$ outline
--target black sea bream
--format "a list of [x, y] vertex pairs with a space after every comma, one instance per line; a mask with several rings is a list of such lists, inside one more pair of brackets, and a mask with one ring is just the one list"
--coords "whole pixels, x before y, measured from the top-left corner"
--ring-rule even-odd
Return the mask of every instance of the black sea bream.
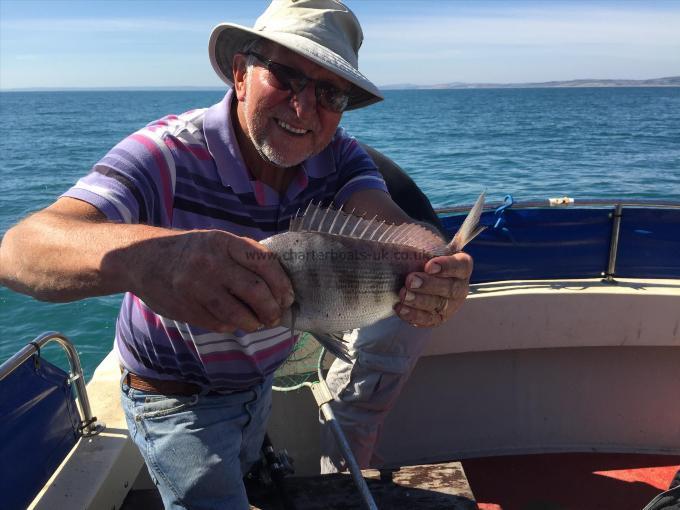
[[405, 277], [411, 272], [422, 271], [425, 263], [432, 257], [452, 254], [459, 251], [484, 228], [477, 225], [483, 208], [484, 197], [482, 193], [454, 238], [449, 244], [438, 234], [419, 224], [392, 225], [375, 219], [369, 220], [331, 208], [322, 208], [311, 204], [302, 215], [292, 219], [288, 231], [260, 241], [276, 254], [291, 281], [295, 295], [295, 302], [281, 324], [296, 330], [310, 332], [339, 358], [346, 359], [346, 350], [337, 333], [369, 325], [394, 314], [393, 306], [399, 302], [398, 292], [404, 285]]

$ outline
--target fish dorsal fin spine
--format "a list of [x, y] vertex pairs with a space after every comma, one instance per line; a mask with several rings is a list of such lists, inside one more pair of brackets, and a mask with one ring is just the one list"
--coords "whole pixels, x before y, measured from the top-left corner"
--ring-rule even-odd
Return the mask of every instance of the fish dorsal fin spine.
[[361, 239], [389, 244], [408, 246], [428, 252], [432, 252], [438, 249], [446, 249], [445, 241], [436, 233], [420, 225], [411, 223], [398, 225], [388, 224], [383, 220], [378, 220], [377, 216], [370, 219], [363, 218], [350, 213], [331, 207], [322, 207], [318, 204], [310, 203], [302, 215], [291, 219], [289, 231], [294, 232], [317, 232], [357, 239]]
[[372, 233], [369, 239], [370, 240], [375, 240], [375, 236], [380, 229], [385, 224], [385, 220], [384, 220], [378, 224], [376, 228]]
[[370, 221], [366, 223], [364, 228], [362, 232], [359, 237], [362, 239], [367, 239], [366, 234], [368, 231], [370, 227], [375, 226], [376, 222], [377, 216], [376, 214]]
[[329, 231], [333, 231], [333, 229], [339, 217], [342, 210], [342, 205], [336, 212], [336, 214], [335, 214], [332, 222], [329, 228]]
[[315, 223], [315, 219], [320, 209], [316, 206], [313, 206], [313, 215], [311, 216], [308, 228], [310, 228], [310, 230], [319, 230], [319, 228], [314, 228]]
[[351, 214], [347, 214], [340, 230], [337, 234], [342, 235], [343, 232], [345, 227], [349, 221], [351, 217]]

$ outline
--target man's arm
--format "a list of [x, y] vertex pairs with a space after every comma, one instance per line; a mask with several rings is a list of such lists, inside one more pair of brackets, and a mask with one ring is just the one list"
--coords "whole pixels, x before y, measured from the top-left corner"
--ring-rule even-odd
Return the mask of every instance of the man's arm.
[[[394, 309], [401, 318], [415, 326], [436, 326], [449, 319], [462, 304], [469, 292], [469, 281], [473, 266], [471, 257], [463, 252], [448, 256], [434, 257], [425, 264], [423, 272], [415, 272], [407, 275], [404, 288], [399, 291], [400, 302]], [[355, 209], [358, 214], [366, 213], [369, 218], [377, 215], [379, 219], [398, 224], [413, 222], [392, 200], [388, 194], [380, 190], [368, 189], [352, 194], [343, 208], [348, 211]]]
[[252, 332], [262, 325], [273, 326], [293, 301], [293, 291], [289, 280], [274, 257], [267, 256], [266, 248], [252, 240], [217, 230], [182, 231], [149, 226], [111, 223], [96, 207], [77, 199], [61, 198], [51, 206], [25, 219], [6, 233], [0, 246], [0, 283], [20, 292], [48, 301], [71, 301], [88, 297], [130, 291], [139, 297], [156, 312], [168, 318], [186, 322], [215, 331], [232, 331], [237, 328]]

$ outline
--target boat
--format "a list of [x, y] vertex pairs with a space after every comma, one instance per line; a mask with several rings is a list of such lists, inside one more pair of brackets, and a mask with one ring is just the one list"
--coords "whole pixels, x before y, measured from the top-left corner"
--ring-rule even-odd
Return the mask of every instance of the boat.
[[[461, 310], [445, 325], [438, 328], [385, 425], [378, 448], [386, 463], [385, 469], [363, 471], [380, 508], [478, 508], [490, 510], [579, 508], [639, 509], [669, 486], [680, 466], [680, 408], [677, 404], [680, 369], [680, 202], [621, 200], [582, 200], [566, 197], [519, 203], [508, 195], [503, 202], [487, 205], [481, 219], [488, 228], [466, 249], [475, 259], [470, 295]], [[162, 508], [141, 457], [129, 438], [119, 401], [119, 367], [113, 351], [100, 363], [86, 389], [75, 351], [60, 333], [43, 333], [1, 366], [2, 444], [2, 494], [10, 495], [8, 509], [112, 509]], [[347, 474], [319, 476], [318, 406], [307, 388], [275, 393], [269, 435], [275, 452], [285, 449], [270, 465], [282, 470], [292, 457], [296, 474], [283, 479], [298, 508], [358, 508], [363, 504]], [[71, 357], [70, 374], [43, 359], [40, 349], [51, 340], [63, 345]], [[469, 206], [436, 210], [445, 232], [455, 233]], [[253, 496], [254, 508], [278, 508], [269, 496]]]

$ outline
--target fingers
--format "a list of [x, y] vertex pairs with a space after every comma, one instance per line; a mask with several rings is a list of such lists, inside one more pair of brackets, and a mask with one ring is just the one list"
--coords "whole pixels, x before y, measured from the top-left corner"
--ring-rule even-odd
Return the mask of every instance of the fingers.
[[261, 278], [268, 288], [271, 295], [282, 310], [289, 308], [294, 300], [294, 292], [290, 280], [284, 271], [274, 253], [256, 241], [246, 238], [236, 238], [229, 243], [229, 255], [239, 265], [250, 270]]
[[473, 259], [466, 253], [460, 252], [453, 255], [437, 257], [431, 259], [425, 264], [424, 269], [426, 273], [443, 277], [448, 277], [464, 279], [469, 279], [473, 268]]
[[221, 295], [214, 295], [207, 299], [203, 304], [205, 309], [217, 322], [217, 327], [212, 330], [224, 333], [227, 332], [231, 333], [238, 329], [248, 332], [252, 332], [261, 328], [263, 324], [253, 311], [228, 293], [225, 288], [225, 292]]
[[229, 332], [239, 329], [248, 332], [254, 331], [264, 326], [272, 327], [277, 325], [294, 300], [292, 285], [275, 256], [263, 246], [251, 240], [220, 231], [192, 231], [166, 238], [146, 257], [149, 261], [140, 279], [139, 288], [133, 290], [155, 311], [163, 316], [214, 331]]
[[464, 299], [467, 295], [469, 288], [469, 280], [449, 277], [432, 276], [425, 273], [412, 273], [407, 276], [405, 284], [405, 288], [400, 291], [400, 297], [403, 303], [419, 309], [433, 311], [439, 301], [433, 298], [442, 297], [451, 300], [455, 300]]
[[426, 272], [418, 272], [407, 275], [405, 286], [399, 292], [400, 303], [395, 306], [395, 310], [400, 317], [415, 326], [434, 326], [450, 318], [462, 304], [469, 292], [469, 279], [472, 269], [472, 259], [468, 254], [458, 253], [454, 255], [434, 258], [427, 262], [424, 268]]
[[429, 327], [437, 325], [443, 322], [444, 318], [438, 314], [428, 311], [421, 310], [402, 304], [396, 304], [395, 310], [399, 317], [416, 327]]
[[273, 327], [279, 324], [283, 313], [288, 308], [281, 305], [265, 280], [259, 275], [242, 267], [236, 267], [232, 268], [229, 280], [224, 283], [230, 295], [235, 297], [252, 310], [259, 323], [268, 327]]
[[449, 298], [438, 295], [426, 294], [416, 294], [415, 292], [402, 288], [399, 294], [401, 303], [411, 308], [431, 312], [440, 312], [448, 307]]
[[172, 320], [189, 323], [195, 326], [212, 331], [225, 332], [232, 332], [239, 327], [230, 321], [224, 319], [224, 317], [230, 317], [233, 315], [226, 314], [219, 310], [217, 304], [221, 300], [213, 298], [207, 299], [208, 304], [202, 303], [195, 299], [191, 299], [186, 296], [177, 298], [171, 294], [166, 294], [159, 300], [154, 300], [153, 296], [149, 295], [138, 296], [142, 299], [144, 305], [167, 319]]
[[206, 289], [199, 294], [189, 292], [184, 299], [174, 299], [170, 297], [162, 302], [145, 303], [157, 313], [169, 319], [185, 322], [212, 331], [227, 333], [232, 333], [238, 329], [249, 333], [260, 329], [265, 325], [253, 310], [230, 293], [225, 287], [218, 292]]

